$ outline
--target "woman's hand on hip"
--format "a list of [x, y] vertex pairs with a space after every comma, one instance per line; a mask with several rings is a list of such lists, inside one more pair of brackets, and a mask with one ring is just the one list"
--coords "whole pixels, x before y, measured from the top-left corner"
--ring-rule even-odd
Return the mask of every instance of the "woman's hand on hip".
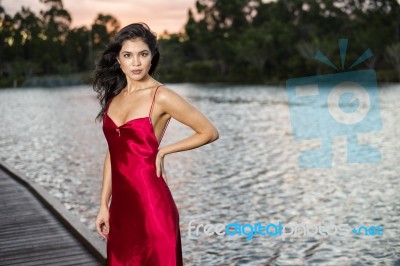
[[167, 178], [166, 173], [164, 167], [164, 158], [165, 156], [161, 150], [159, 150], [157, 154], [156, 161], [156, 171], [157, 177], [158, 177], [162, 176], [164, 179], [167, 184]]

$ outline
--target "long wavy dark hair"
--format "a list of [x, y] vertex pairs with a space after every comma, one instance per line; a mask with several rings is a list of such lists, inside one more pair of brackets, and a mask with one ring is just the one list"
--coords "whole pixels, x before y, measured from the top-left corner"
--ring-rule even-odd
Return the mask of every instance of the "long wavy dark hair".
[[139, 38], [147, 44], [151, 52], [152, 56], [151, 66], [149, 70], [149, 75], [154, 76], [160, 57], [160, 53], [159, 53], [156, 33], [152, 32], [147, 24], [142, 22], [138, 23], [134, 23], [124, 27], [118, 32], [113, 40], [107, 46], [96, 65], [96, 66], [93, 84], [93, 90], [97, 92], [97, 98], [99, 101], [101, 106], [101, 110], [96, 117], [95, 120], [102, 121], [105, 110], [110, 100], [122, 90], [127, 84], [126, 76], [121, 69], [117, 60], [117, 57], [123, 45], [124, 41]]

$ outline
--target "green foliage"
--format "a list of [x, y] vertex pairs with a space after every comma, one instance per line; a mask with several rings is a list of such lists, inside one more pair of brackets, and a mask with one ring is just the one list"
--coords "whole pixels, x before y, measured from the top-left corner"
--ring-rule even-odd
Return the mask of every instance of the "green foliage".
[[[94, 69], [94, 57], [101, 52], [112, 36], [116, 33], [120, 26], [118, 21], [110, 15], [98, 14], [90, 28], [84, 27], [74, 28], [70, 26], [72, 19], [68, 11], [64, 8], [62, 0], [39, 0], [45, 5], [45, 9], [36, 14], [27, 7], [23, 7], [12, 18], [0, 5], [0, 87], [17, 85], [38, 76], [50, 77], [56, 75], [69, 76], [73, 73], [83, 73]], [[88, 81], [87, 74], [82, 76], [84, 81]]]
[[[184, 42], [180, 43], [179, 55], [174, 52], [173, 60], [179, 58], [180, 69], [170, 68], [165, 78], [173, 77], [176, 82], [175, 70], [180, 73], [181, 81], [218, 81], [247, 82], [278, 82], [293, 77], [307, 76], [334, 72], [334, 70], [313, 59], [318, 49], [337, 65], [341, 65], [338, 44], [338, 39], [345, 38], [349, 40], [345, 69], [350, 66], [366, 49], [370, 48], [375, 56], [356, 68], [375, 68], [378, 73], [378, 78], [383, 81], [400, 81], [399, 66], [398, 52], [394, 46], [400, 44], [400, 6], [396, 0], [308, 0], [304, 1], [290, 0], [265, 1], [257, 0], [197, 0], [195, 11], [189, 10], [185, 30]], [[161, 49], [162, 54], [169, 59], [170, 49]], [[163, 46], [168, 46], [168, 39]]]

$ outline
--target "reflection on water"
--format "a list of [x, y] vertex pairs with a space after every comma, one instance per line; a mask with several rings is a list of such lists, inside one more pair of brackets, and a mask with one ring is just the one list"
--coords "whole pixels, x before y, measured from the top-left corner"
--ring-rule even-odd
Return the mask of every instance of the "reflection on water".
[[[198, 149], [167, 155], [165, 159], [165, 165], [170, 187], [180, 212], [183, 251], [186, 265], [301, 265], [305, 264], [346, 265], [391, 265], [399, 261], [399, 219], [400, 209], [399, 178], [400, 166], [397, 152], [400, 148], [398, 140], [400, 116], [399, 112], [400, 92], [396, 86], [381, 88], [379, 94], [383, 128], [379, 133], [360, 135], [359, 140], [379, 148], [382, 154], [382, 162], [378, 164], [347, 164], [345, 156], [346, 144], [345, 136], [333, 138], [334, 163], [332, 169], [304, 169], [298, 167], [297, 156], [300, 151], [318, 148], [319, 140], [293, 141], [286, 94], [282, 88], [259, 86], [224, 86], [210, 85], [172, 84], [168, 86], [180, 94], [209, 117], [219, 129], [220, 137], [218, 141]], [[89, 86], [56, 89], [12, 89], [0, 90], [1, 113], [0, 142], [0, 158], [21, 171], [63, 202], [66, 208], [80, 217], [81, 221], [95, 233], [95, 219], [100, 198], [103, 162], [107, 146], [100, 124], [93, 122], [99, 108], [94, 93]], [[295, 222], [308, 224], [382, 225], [385, 237], [367, 239], [353, 236], [346, 239], [330, 236], [281, 239], [257, 236], [247, 242], [244, 237], [220, 236], [201, 236], [192, 239], [188, 239], [188, 225], [191, 220], [194, 224], [239, 223]], [[174, 120], [170, 121], [161, 146], [174, 142], [192, 134], [190, 129]]]

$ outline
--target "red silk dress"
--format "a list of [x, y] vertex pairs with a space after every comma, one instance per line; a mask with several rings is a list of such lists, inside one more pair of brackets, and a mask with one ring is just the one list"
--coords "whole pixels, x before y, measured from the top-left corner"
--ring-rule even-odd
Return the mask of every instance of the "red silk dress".
[[[178, 210], [168, 186], [162, 176], [157, 177], [155, 162], [159, 144], [152, 125], [151, 116], [155, 97], [160, 85], [155, 89], [148, 117], [143, 117], [130, 120], [120, 126], [116, 125], [112, 118], [108, 114], [108, 103], [103, 119], [103, 131], [109, 147], [112, 173], [112, 196], [109, 210], [110, 216], [110, 227], [107, 239], [107, 265], [118, 266], [126, 265], [170, 266], [183, 265]], [[169, 119], [160, 138], [160, 143], [168, 124]]]

